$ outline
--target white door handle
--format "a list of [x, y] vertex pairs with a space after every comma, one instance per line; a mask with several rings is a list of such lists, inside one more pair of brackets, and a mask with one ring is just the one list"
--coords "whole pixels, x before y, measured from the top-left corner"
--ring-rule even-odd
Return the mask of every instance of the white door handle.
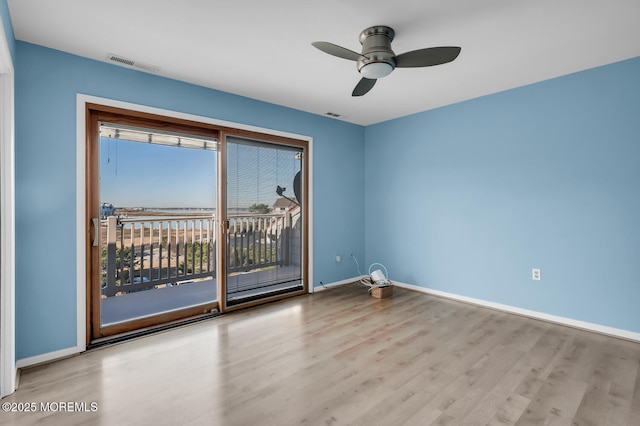
[[95, 247], [99, 245], [99, 219], [97, 218], [92, 218], [93, 225], [94, 231], [94, 237], [92, 245]]

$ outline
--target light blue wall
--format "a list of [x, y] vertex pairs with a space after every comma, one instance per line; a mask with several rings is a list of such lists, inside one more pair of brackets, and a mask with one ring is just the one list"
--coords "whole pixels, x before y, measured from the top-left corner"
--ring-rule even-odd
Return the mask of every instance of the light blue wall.
[[[640, 332], [640, 57], [606, 66], [367, 127], [365, 133], [365, 205], [367, 262], [382, 262], [387, 266], [392, 279], [438, 290], [603, 325]], [[542, 282], [531, 281], [531, 268], [542, 269]]]
[[314, 285], [342, 280], [356, 275], [346, 262], [335, 264], [335, 252], [354, 252], [364, 256], [364, 168], [364, 128], [321, 116], [310, 114], [67, 54], [35, 45], [17, 42], [16, 111], [16, 329], [17, 360], [75, 346], [76, 336], [76, 218], [76, 94], [81, 93], [241, 123], [313, 137], [314, 172], [313, 177], [314, 214]]
[[2, 23], [12, 59], [15, 63], [15, 47], [16, 43], [12, 24], [10, 14], [8, 7], [7, 0], [0, 0], [0, 19]]

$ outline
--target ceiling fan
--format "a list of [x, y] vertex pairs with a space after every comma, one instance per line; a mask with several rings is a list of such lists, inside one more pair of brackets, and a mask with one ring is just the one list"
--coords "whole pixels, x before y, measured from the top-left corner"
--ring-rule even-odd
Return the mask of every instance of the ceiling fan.
[[320, 41], [312, 42], [313, 46], [326, 53], [345, 59], [356, 61], [358, 70], [363, 77], [353, 90], [352, 96], [362, 96], [371, 90], [378, 79], [387, 76], [396, 68], [424, 67], [438, 65], [454, 61], [461, 51], [461, 47], [434, 47], [416, 50], [396, 55], [390, 47], [395, 35], [394, 29], [386, 26], [371, 26], [360, 33], [359, 39], [362, 46], [362, 52], [358, 53], [331, 43]]

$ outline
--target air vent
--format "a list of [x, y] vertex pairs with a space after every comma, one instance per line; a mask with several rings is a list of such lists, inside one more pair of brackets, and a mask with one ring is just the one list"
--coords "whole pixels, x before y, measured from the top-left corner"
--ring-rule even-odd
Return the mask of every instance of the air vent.
[[335, 113], [331, 112], [327, 112], [326, 115], [336, 118], [340, 117], [342, 115]]
[[117, 55], [109, 53], [107, 55], [107, 59], [113, 62], [130, 67], [136, 68], [151, 72], [156, 73], [160, 72], [160, 67], [155, 66], [153, 65], [147, 64]]

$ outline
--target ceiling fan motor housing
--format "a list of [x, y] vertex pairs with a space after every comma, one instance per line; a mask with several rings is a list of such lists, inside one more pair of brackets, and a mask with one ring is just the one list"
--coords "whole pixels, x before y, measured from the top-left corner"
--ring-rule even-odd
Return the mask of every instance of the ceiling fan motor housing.
[[394, 38], [395, 33], [392, 28], [385, 26], [374, 26], [368, 28], [361, 32], [359, 39], [363, 47], [361, 55], [357, 61], [357, 66], [358, 70], [364, 77], [373, 79], [383, 77], [389, 74], [396, 67], [395, 55], [391, 47], [391, 43]]

